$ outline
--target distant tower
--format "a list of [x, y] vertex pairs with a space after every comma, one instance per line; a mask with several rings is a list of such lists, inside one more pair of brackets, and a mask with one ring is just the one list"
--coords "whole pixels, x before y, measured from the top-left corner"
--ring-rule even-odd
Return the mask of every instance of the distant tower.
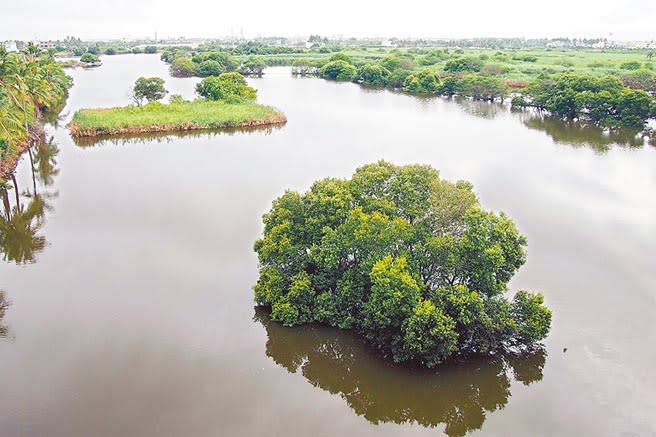
[[154, 42], [157, 43], [157, 31], [155, 31]]

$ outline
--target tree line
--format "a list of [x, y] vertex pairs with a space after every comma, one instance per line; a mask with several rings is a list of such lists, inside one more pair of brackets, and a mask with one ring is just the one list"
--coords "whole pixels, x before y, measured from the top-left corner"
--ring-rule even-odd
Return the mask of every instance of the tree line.
[[39, 50], [36, 46], [29, 44], [24, 51], [17, 53], [8, 53], [0, 46], [0, 161], [21, 151], [22, 147], [27, 145], [30, 133], [30, 129], [40, 118], [44, 112], [57, 110], [62, 107], [72, 83], [72, 79], [65, 74], [60, 64], [58, 64], [50, 53]]

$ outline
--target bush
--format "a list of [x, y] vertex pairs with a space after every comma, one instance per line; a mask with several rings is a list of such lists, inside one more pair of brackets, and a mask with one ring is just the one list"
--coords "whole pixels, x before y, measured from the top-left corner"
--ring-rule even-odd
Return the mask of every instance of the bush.
[[641, 68], [642, 64], [640, 62], [634, 61], [630, 61], [632, 62], [625, 62], [620, 65], [620, 69], [631, 70], [637, 70]]
[[190, 58], [186, 57], [180, 57], [173, 60], [170, 65], [169, 70], [170, 74], [174, 77], [191, 77], [195, 75], [196, 66]]
[[455, 73], [460, 72], [480, 72], [483, 66], [483, 62], [479, 59], [472, 57], [457, 57], [451, 59], [447, 61], [444, 67], [444, 71]]
[[500, 99], [503, 100], [508, 95], [508, 88], [500, 79], [493, 77], [471, 75], [465, 77], [462, 79], [458, 89], [460, 95], [464, 97], [470, 97], [476, 100], [485, 100], [492, 101], [496, 99]]
[[455, 184], [440, 179], [437, 171], [428, 166], [414, 165], [399, 167], [382, 161], [359, 168], [350, 180], [324, 179], [315, 182], [305, 194], [289, 191], [274, 201], [271, 209], [264, 217], [264, 236], [253, 245], [260, 261], [260, 276], [254, 288], [256, 304], [272, 308], [271, 317], [287, 326], [316, 322], [358, 331], [375, 347], [397, 362], [413, 362], [430, 368], [454, 355], [487, 354], [509, 348], [531, 348], [548, 334], [552, 313], [543, 304], [542, 296], [521, 291], [512, 302], [503, 297], [510, 279], [525, 260], [526, 239], [518, 233], [511, 219], [481, 209], [469, 183], [461, 181]]
[[80, 62], [85, 63], [95, 63], [100, 62], [100, 58], [96, 55], [89, 52], [83, 54], [80, 58]]
[[157, 47], [155, 46], [149, 45], [144, 48], [144, 53], [149, 54], [153, 54], [157, 53]]
[[346, 53], [342, 52], [338, 52], [330, 56], [329, 61], [329, 62], [342, 61], [343, 61], [349, 64], [353, 64], [352, 60]]
[[438, 92], [440, 85], [440, 80], [435, 72], [428, 70], [421, 70], [423, 71], [409, 75], [404, 82], [403, 87], [404, 91], [415, 94], [434, 94]]
[[565, 118], [586, 118], [598, 124], [609, 126], [619, 126], [642, 127], [648, 118], [652, 116], [656, 104], [649, 94], [642, 90], [636, 90], [626, 87], [617, 77], [599, 77], [566, 73], [558, 76], [542, 78], [530, 83], [526, 92], [532, 106], [549, 111], [555, 115]]
[[117, 53], [117, 49], [113, 47], [109, 47], [105, 49], [104, 54], [107, 55], [116, 55]]
[[195, 74], [201, 77], [213, 76], [217, 76], [225, 72], [225, 69], [223, 65], [217, 61], [211, 59], [202, 62], [195, 67]]
[[358, 76], [357, 81], [370, 86], [385, 86], [390, 76], [390, 71], [377, 64], [370, 64], [365, 64], [359, 68], [358, 72]]
[[200, 96], [212, 100], [221, 100], [230, 103], [240, 103], [249, 100], [256, 100], [256, 90], [248, 86], [247, 82], [242, 75], [236, 72], [224, 73], [218, 76], [211, 76], [204, 79], [196, 85], [196, 93]]
[[320, 71], [320, 74], [323, 78], [341, 81], [350, 81], [354, 80], [357, 76], [357, 68], [354, 66], [342, 60], [335, 61], [329, 62], [322, 67]]

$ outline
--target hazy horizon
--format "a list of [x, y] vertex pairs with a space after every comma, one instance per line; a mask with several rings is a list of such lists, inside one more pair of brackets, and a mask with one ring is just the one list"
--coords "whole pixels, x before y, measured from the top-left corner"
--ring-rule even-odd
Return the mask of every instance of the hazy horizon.
[[220, 38], [232, 35], [250, 38], [261, 36], [295, 37], [316, 34], [329, 37], [414, 38], [456, 39], [493, 37], [500, 38], [606, 38], [620, 41], [656, 39], [656, 31], [653, 23], [656, 18], [656, 3], [644, 0], [601, 1], [591, 6], [560, 0], [554, 0], [540, 8], [514, 0], [506, 0], [478, 5], [465, 4], [425, 5], [418, 1], [405, 2], [402, 8], [384, 8], [377, 2], [367, 1], [356, 3], [338, 0], [320, 9], [285, 0], [274, 3], [257, 0], [250, 1], [246, 9], [240, 4], [218, 4], [204, 0], [189, 0], [182, 5], [171, 0], [131, 2], [124, 0], [98, 0], [91, 8], [80, 0], [25, 0], [0, 7], [3, 18], [0, 40], [57, 40], [70, 35], [84, 39], [136, 39], [157, 37], [161, 39], [182, 37], [193, 38]]

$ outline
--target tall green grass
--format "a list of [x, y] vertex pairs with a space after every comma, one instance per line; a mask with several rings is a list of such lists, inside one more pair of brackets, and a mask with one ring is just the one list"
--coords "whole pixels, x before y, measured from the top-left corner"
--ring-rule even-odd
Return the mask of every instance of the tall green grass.
[[154, 102], [141, 106], [132, 106], [104, 109], [82, 109], [75, 113], [69, 127], [73, 136], [91, 136], [120, 133], [131, 133], [204, 129], [231, 127], [254, 126], [282, 123], [286, 121], [286, 117], [280, 112], [273, 108], [252, 102], [231, 104], [218, 101], [197, 100], [193, 101], [167, 104]]

